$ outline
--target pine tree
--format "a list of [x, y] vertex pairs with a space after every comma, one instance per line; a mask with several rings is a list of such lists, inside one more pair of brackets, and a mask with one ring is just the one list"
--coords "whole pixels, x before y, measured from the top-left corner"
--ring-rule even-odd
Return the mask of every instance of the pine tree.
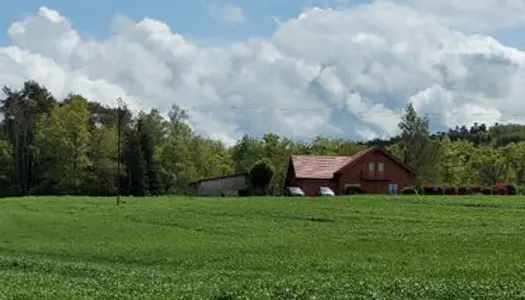
[[123, 157], [123, 162], [126, 166], [128, 181], [128, 193], [134, 196], [143, 196], [147, 195], [147, 187], [146, 164], [142, 148], [141, 137], [138, 131], [134, 127], [126, 132], [125, 154]]
[[160, 177], [160, 171], [155, 162], [154, 156], [155, 148], [154, 140], [152, 134], [145, 125], [142, 119], [139, 119], [137, 123], [137, 130], [140, 138], [142, 153], [144, 157], [146, 176], [147, 177], [146, 182], [147, 189], [150, 195], [160, 195], [162, 192], [162, 183]]

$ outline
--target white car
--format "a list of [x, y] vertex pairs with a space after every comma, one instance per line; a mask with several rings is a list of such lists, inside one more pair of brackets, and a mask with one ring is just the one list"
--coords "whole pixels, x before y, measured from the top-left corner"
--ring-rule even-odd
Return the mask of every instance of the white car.
[[335, 196], [335, 194], [333, 190], [331, 188], [327, 187], [319, 187], [316, 192], [316, 195], [319, 196]]

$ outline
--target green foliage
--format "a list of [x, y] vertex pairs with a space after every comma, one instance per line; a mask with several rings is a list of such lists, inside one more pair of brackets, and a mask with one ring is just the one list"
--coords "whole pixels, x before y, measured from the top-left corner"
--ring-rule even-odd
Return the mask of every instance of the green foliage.
[[128, 180], [127, 193], [134, 196], [144, 196], [148, 194], [147, 169], [146, 162], [144, 157], [143, 146], [141, 138], [142, 136], [137, 128], [131, 128], [126, 131], [125, 140], [126, 142], [124, 147], [125, 151], [123, 155], [123, 161], [126, 167]]
[[506, 161], [501, 149], [495, 148], [488, 146], [482, 146], [477, 148], [472, 160], [472, 165], [473, 169], [477, 170], [476, 174], [479, 178], [479, 182], [483, 185], [490, 186], [497, 182], [503, 181], [504, 179], [506, 167]]
[[1, 165], [0, 172], [0, 195], [8, 194], [9, 188], [10, 190], [12, 171], [12, 159], [13, 159], [11, 147], [7, 141], [0, 140], [0, 167]]
[[56, 105], [52, 110], [49, 116], [42, 116], [38, 121], [35, 130], [35, 143], [38, 155], [38, 163], [41, 176], [40, 177], [44, 186], [53, 187], [68, 193], [78, 193], [88, 176], [87, 171], [91, 163], [88, 155], [91, 136], [88, 126], [88, 122], [90, 118], [86, 100], [78, 96], [72, 96], [67, 102], [60, 106]]
[[[274, 170], [272, 179], [263, 190], [271, 194], [281, 194], [290, 154], [330, 155], [351, 155], [367, 147], [379, 145], [387, 147], [396, 157], [412, 166], [419, 174], [418, 186], [425, 184], [438, 184], [451, 189], [471, 185], [488, 185], [497, 181], [511, 182], [521, 186], [525, 185], [525, 126], [514, 124], [488, 126], [476, 123], [469, 128], [459, 125], [445, 132], [430, 134], [428, 119], [418, 115], [413, 105], [409, 102], [399, 125], [402, 134], [387, 140], [377, 139], [361, 142], [318, 136], [310, 141], [295, 141], [269, 132], [260, 137], [245, 135], [232, 146], [196, 134], [190, 125], [190, 114], [174, 103], [166, 118], [156, 109], [134, 115], [124, 106], [120, 111], [72, 94], [59, 103], [43, 86], [28, 80], [20, 90], [4, 89], [4, 100], [0, 101], [0, 164], [0, 195], [61, 194], [115, 195], [120, 182], [122, 193], [137, 195], [183, 194], [189, 182], [204, 178], [249, 171], [254, 164], [264, 159]], [[121, 174], [117, 174], [117, 119], [120, 114], [122, 136], [121, 149]]]
[[254, 164], [251, 168], [249, 173], [250, 179], [254, 189], [266, 192], [272, 180], [274, 174], [274, 170], [269, 161], [267, 160], [260, 160]]
[[159, 197], [143, 199], [125, 198], [126, 207], [117, 207], [105, 198], [60, 198], [46, 197], [0, 200], [0, 283], [0, 299], [304, 299], [522, 299], [525, 295], [525, 274], [523, 270], [523, 250], [525, 246], [522, 217], [525, 201], [523, 197], [452, 197], [402, 196], [394, 200], [384, 196], [361, 196], [356, 198], [312, 199], [257, 198], [253, 199], [196, 199]]
[[420, 178], [433, 181], [437, 178], [436, 169], [436, 158], [439, 152], [441, 144], [438, 141], [431, 139], [429, 129], [429, 122], [427, 118], [418, 116], [411, 102], [409, 102], [405, 109], [405, 112], [398, 127], [401, 129], [400, 142], [402, 147], [403, 155], [402, 161], [410, 166], [418, 172]]

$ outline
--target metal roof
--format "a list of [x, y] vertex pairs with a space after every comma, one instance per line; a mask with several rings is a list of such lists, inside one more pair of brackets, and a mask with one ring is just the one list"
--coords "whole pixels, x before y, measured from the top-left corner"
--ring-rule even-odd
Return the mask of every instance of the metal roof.
[[362, 150], [351, 156], [324, 156], [302, 155], [292, 155], [291, 160], [295, 173], [295, 178], [312, 179], [332, 179], [336, 173], [341, 172], [343, 168], [344, 168], [351, 163], [359, 159], [366, 154], [372, 151], [378, 150], [398, 164], [403, 168], [412, 173], [417, 174], [414, 170], [400, 161], [394, 156], [382, 147], [377, 146]]
[[247, 173], [237, 173], [235, 174], [230, 174], [221, 176], [206, 178], [190, 182], [188, 185], [197, 184], [201, 183], [202, 182], [219, 180], [227, 178], [240, 177], [249, 177], [249, 174]]
[[332, 179], [336, 172], [351, 162], [354, 158], [354, 156], [321, 156], [299, 155], [292, 155], [292, 162], [294, 169], [296, 178], [328, 179]]

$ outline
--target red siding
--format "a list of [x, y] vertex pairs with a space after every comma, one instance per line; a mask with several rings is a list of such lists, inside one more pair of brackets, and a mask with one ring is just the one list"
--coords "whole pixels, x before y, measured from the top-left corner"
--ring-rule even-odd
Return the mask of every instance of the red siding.
[[[386, 194], [389, 192], [388, 187], [390, 183], [394, 184], [398, 184], [398, 193], [405, 187], [413, 185], [415, 183], [415, 179], [408, 170], [382, 153], [381, 151], [371, 151], [363, 156], [357, 161], [344, 170], [339, 181], [339, 186], [338, 193], [344, 194], [344, 184], [351, 184], [360, 183], [367, 194]], [[383, 163], [385, 167], [381, 175], [378, 171], [377, 163]], [[369, 173], [369, 163], [375, 163], [374, 174]]]
[[[389, 194], [389, 184], [398, 184], [398, 193], [405, 187], [410, 186], [415, 184], [415, 176], [397, 161], [393, 160], [380, 150], [375, 149], [364, 153], [346, 167], [340, 170], [342, 174], [334, 174], [334, 179], [296, 179], [291, 160], [289, 166], [285, 183], [286, 186], [297, 186], [303, 189], [306, 195], [311, 196], [315, 196], [317, 188], [323, 186], [328, 186], [332, 188], [336, 194], [344, 194], [344, 189], [346, 184], [360, 184], [367, 194]], [[374, 163], [374, 168], [372, 172], [369, 168], [369, 163]], [[378, 163], [383, 163], [383, 168], [382, 173], [378, 166]]]

